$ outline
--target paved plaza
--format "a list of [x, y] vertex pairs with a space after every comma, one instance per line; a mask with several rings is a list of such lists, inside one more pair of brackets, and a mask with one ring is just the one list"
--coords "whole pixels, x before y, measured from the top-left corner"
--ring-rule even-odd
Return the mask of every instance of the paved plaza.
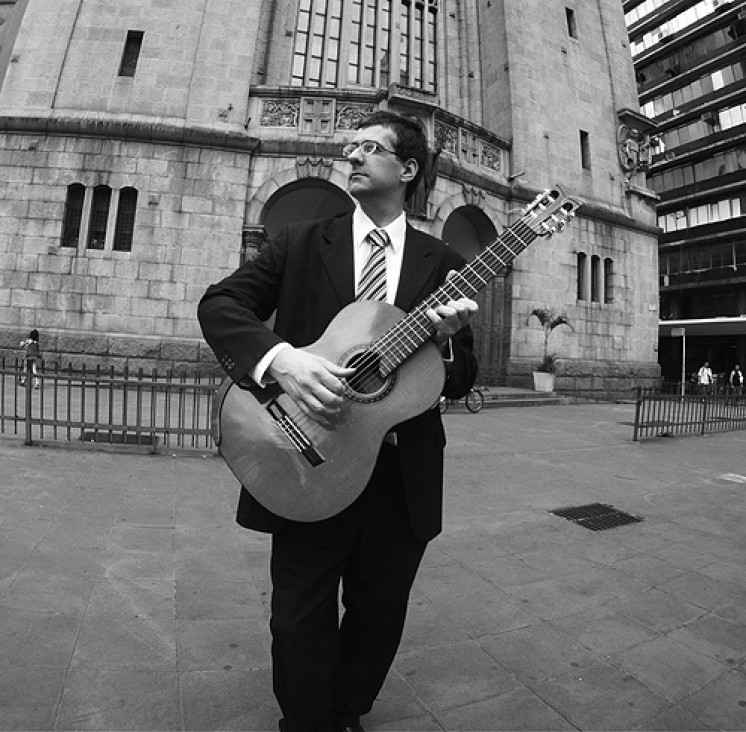
[[[381, 697], [364, 723], [369, 732], [530, 730], [746, 730], [746, 431], [632, 442], [633, 404], [589, 404], [447, 412], [444, 418], [448, 431], [445, 531], [429, 548], [412, 597], [407, 632]], [[238, 528], [233, 521], [238, 486], [224, 463], [212, 454], [108, 450], [61, 445], [25, 447], [20, 439], [0, 437], [0, 730], [274, 730], [279, 716], [271, 691], [268, 623], [268, 538]], [[594, 503], [608, 504], [644, 520], [599, 532], [551, 514], [552, 510]]]

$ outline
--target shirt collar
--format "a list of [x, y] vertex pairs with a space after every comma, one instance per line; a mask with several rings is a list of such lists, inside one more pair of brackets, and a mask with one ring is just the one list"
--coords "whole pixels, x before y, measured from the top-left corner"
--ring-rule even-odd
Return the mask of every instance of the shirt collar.
[[398, 254], [401, 249], [404, 245], [407, 224], [406, 215], [404, 211], [393, 221], [388, 225], [384, 227], [377, 227], [358, 204], [353, 212], [353, 240], [356, 247], [361, 247], [365, 243], [365, 239], [372, 229], [382, 228], [388, 234], [393, 252]]

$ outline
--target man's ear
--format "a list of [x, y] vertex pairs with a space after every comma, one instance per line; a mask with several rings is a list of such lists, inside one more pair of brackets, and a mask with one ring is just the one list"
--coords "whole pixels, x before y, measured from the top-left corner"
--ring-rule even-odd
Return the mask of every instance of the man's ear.
[[402, 182], [407, 183], [411, 182], [416, 176], [419, 170], [419, 166], [417, 162], [413, 157], [403, 163], [404, 170], [401, 176]]

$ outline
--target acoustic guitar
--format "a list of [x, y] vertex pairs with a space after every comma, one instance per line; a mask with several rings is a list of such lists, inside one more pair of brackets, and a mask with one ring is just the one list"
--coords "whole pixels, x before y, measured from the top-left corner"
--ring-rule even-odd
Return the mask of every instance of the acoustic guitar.
[[221, 455], [243, 486], [267, 509], [285, 518], [303, 522], [318, 521], [338, 514], [359, 496], [372, 473], [382, 441], [390, 428], [436, 405], [444, 382], [444, 368], [440, 352], [431, 338], [436, 330], [425, 311], [454, 299], [472, 297], [500, 273], [537, 237], [549, 236], [569, 222], [582, 202], [566, 196], [558, 186], [539, 195], [503, 234], [408, 314], [393, 305], [375, 301], [354, 302], [340, 311], [319, 340], [304, 349], [357, 372], [347, 379], [342, 421], [334, 428], [324, 427], [303, 414], [292, 399], [278, 385], [245, 389], [226, 379], [213, 402], [212, 431]]

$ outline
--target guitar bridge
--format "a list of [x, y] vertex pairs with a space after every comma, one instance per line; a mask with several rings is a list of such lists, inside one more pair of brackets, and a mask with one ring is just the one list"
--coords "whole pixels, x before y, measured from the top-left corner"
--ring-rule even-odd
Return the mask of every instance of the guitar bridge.
[[312, 467], [316, 467], [325, 462], [324, 458], [318, 451], [302, 430], [301, 430], [276, 399], [272, 399], [267, 405], [266, 408], [271, 417], [275, 420], [276, 424], [294, 447], [308, 462]]

